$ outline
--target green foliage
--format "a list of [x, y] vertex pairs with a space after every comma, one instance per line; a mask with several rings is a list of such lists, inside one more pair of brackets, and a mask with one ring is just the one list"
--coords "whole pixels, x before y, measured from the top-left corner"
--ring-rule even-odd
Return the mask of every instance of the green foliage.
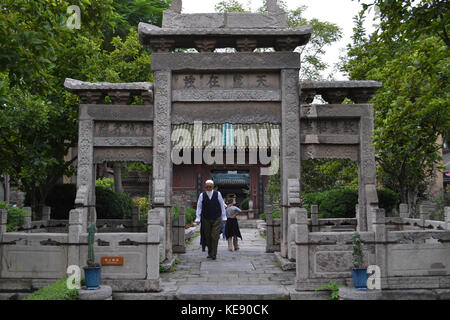
[[375, 108], [375, 127], [373, 140], [376, 148], [376, 159], [379, 166], [378, 175], [383, 185], [398, 193], [401, 202], [406, 203], [414, 210], [417, 201], [423, 194], [441, 159], [437, 151], [442, 147], [436, 143], [439, 135], [445, 135], [450, 129], [450, 90], [449, 86], [450, 54], [447, 34], [449, 11], [443, 1], [399, 1], [377, 0], [372, 4], [377, 6], [381, 23], [373, 34], [367, 37], [363, 25], [365, 13], [372, 5], [363, 5], [364, 9], [355, 19], [353, 43], [348, 46], [348, 58], [344, 61], [342, 70], [347, 72], [352, 80], [369, 79], [381, 81], [384, 85], [377, 93], [372, 101]]
[[319, 207], [319, 218], [351, 218], [355, 217], [355, 206], [358, 202], [358, 190], [353, 188], [345, 188], [341, 189], [335, 189], [318, 193], [303, 194], [303, 206], [310, 212], [310, 206], [317, 204]]
[[250, 10], [245, 9], [241, 3], [239, 1], [235, 0], [227, 0], [225, 1], [221, 1], [215, 5], [215, 11], [220, 13], [231, 12], [245, 12]]
[[46, 199], [45, 204], [51, 207], [51, 219], [69, 219], [69, 213], [74, 207], [75, 200], [76, 196], [76, 184], [56, 184], [50, 191]]
[[25, 300], [78, 300], [78, 289], [73, 289], [71, 290], [67, 288], [67, 278], [63, 278], [48, 286], [39, 289], [29, 296], [22, 299]]
[[[342, 38], [342, 29], [336, 24], [324, 21], [321, 21], [315, 18], [309, 20], [303, 17], [304, 13], [308, 6], [301, 6], [293, 10], [288, 11], [287, 14], [288, 24], [290, 28], [295, 28], [301, 26], [310, 25], [312, 28], [312, 34], [309, 42], [305, 46], [298, 48], [298, 51], [301, 55], [301, 63], [302, 67], [300, 73], [300, 78], [303, 80], [323, 80], [321, 73], [328, 68], [328, 64], [323, 59], [326, 52], [326, 48], [332, 44], [338, 41]], [[332, 79], [332, 73], [327, 77]]]
[[352, 257], [352, 263], [354, 268], [362, 268], [363, 266], [363, 252], [362, 245], [360, 237], [360, 235], [358, 232], [354, 232], [352, 238], [352, 244], [353, 248]]
[[337, 188], [346, 187], [358, 187], [358, 162], [345, 159], [309, 159], [311, 160], [302, 161], [301, 175], [302, 191], [306, 193], [324, 191]]
[[[77, 145], [77, 123], [79, 98], [66, 91], [63, 85], [65, 78], [69, 77], [87, 81], [152, 81], [150, 69], [150, 54], [139, 44], [136, 29], [138, 20], [150, 21], [154, 24], [160, 24], [163, 9], [168, 8], [169, 0], [124, 0], [120, 1], [104, 0], [91, 1], [87, 0], [62, 1], [48, 0], [3, 0], [0, 15], [0, 87], [0, 143], [2, 149], [0, 156], [0, 172], [8, 173], [13, 181], [19, 184], [20, 188], [27, 193], [34, 211], [40, 210], [49, 192], [63, 175], [70, 176], [74, 174], [73, 163], [77, 158], [65, 159], [69, 149]], [[81, 29], [69, 29], [66, 24], [68, 18], [67, 9], [70, 4], [80, 6], [81, 16]], [[119, 34], [124, 40], [113, 37]], [[134, 29], [130, 33], [130, 25]]]
[[398, 208], [399, 204], [399, 197], [397, 193], [389, 189], [377, 189], [377, 194], [379, 203], [379, 207], [385, 209], [386, 214], [390, 214], [392, 213], [394, 209]]
[[[272, 211], [272, 218], [275, 219], [280, 219], [281, 215], [281, 213], [280, 209], [276, 209]], [[262, 218], [265, 222], [266, 221], [266, 217], [267, 215], [268, 214], [264, 213], [262, 214], [261, 215], [261, 220]]]
[[135, 204], [139, 207], [140, 213], [140, 219], [146, 221], [147, 221], [148, 216], [148, 212], [151, 208], [151, 204], [147, 197], [136, 197], [132, 199]]
[[[320, 192], [307, 193], [303, 194], [303, 207], [305, 208], [310, 212], [311, 205], [319, 205], [319, 218], [355, 218], [355, 207], [358, 202], [358, 189], [350, 187], [346, 187], [341, 189], [336, 189]], [[390, 189], [378, 189], [377, 193], [379, 201], [379, 207], [385, 209], [387, 213], [391, 213], [393, 209], [397, 207], [398, 203], [398, 195]]]
[[430, 219], [435, 220], [445, 221], [445, 207], [450, 207], [450, 187], [447, 187], [447, 188], [439, 192], [433, 193], [429, 198], [429, 200], [433, 202], [436, 206], [436, 210], [432, 213]]
[[179, 208], [178, 206], [174, 206], [172, 210], [172, 218], [173, 220], [177, 220], [179, 217]]
[[100, 178], [96, 180], [96, 186], [98, 186], [102, 187], [111, 191], [114, 191], [114, 179], [112, 178]]
[[248, 210], [249, 208], [249, 202], [250, 198], [249, 197], [245, 197], [247, 198], [243, 199], [240, 205], [241, 209], [244, 210]]
[[96, 186], [96, 210], [98, 219], [130, 219], [132, 214], [132, 209], [135, 204], [129, 196], [125, 194], [115, 192], [109, 189], [102, 186]]
[[194, 222], [196, 218], [196, 210], [192, 208], [187, 207], [186, 209], [185, 207], [185, 212], [186, 224], [190, 224]]
[[1, 201], [0, 202], [0, 209], [6, 209], [8, 215], [7, 218], [7, 232], [13, 232], [17, 231], [21, 228], [25, 221], [25, 217], [26, 211], [17, 207], [13, 207], [11, 204]]
[[327, 290], [331, 291], [330, 298], [330, 300], [339, 300], [339, 288], [342, 288], [346, 286], [341, 285], [337, 285], [336, 281], [330, 281], [330, 283], [326, 285], [322, 285], [317, 287], [315, 290], [316, 291], [323, 290]]

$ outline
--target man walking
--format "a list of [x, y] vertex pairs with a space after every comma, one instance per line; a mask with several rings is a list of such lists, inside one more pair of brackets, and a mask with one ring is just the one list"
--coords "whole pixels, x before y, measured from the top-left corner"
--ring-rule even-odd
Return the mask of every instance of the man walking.
[[208, 258], [215, 260], [217, 255], [217, 249], [221, 230], [222, 222], [227, 221], [223, 197], [219, 191], [213, 190], [214, 186], [214, 182], [211, 180], [206, 180], [205, 187], [206, 191], [200, 194], [197, 204], [196, 218], [195, 223], [201, 223], [201, 232], [205, 234], [206, 245], [208, 248]]

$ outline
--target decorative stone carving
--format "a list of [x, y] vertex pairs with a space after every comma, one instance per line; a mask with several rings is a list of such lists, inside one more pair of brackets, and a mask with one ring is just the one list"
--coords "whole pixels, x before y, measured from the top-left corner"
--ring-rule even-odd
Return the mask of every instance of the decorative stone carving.
[[91, 91], [82, 91], [84, 92], [80, 92], [78, 95], [84, 104], [96, 104], [100, 102], [104, 96], [105, 95], [101, 92]]
[[204, 39], [200, 40], [196, 40], [194, 41], [195, 45], [195, 49], [196, 48], [198, 52], [212, 52], [215, 50], [216, 42], [218, 42], [214, 39]]
[[300, 203], [300, 184], [298, 179], [288, 179], [288, 199], [289, 205], [299, 205]]
[[126, 105], [130, 104], [131, 100], [130, 92], [128, 91], [112, 91], [108, 92], [108, 96], [109, 96], [115, 105]]
[[276, 45], [274, 46], [276, 51], [294, 51], [298, 45], [299, 43], [299, 39], [296, 37], [283, 37], [276, 39]]
[[175, 42], [176, 41], [165, 38], [157, 38], [159, 39], [154, 39], [150, 41], [149, 47], [154, 51], [158, 53], [169, 52], [173, 51]]
[[244, 38], [236, 40], [236, 47], [237, 51], [242, 52], [252, 52], [256, 49], [257, 45], [257, 41], [255, 39]]

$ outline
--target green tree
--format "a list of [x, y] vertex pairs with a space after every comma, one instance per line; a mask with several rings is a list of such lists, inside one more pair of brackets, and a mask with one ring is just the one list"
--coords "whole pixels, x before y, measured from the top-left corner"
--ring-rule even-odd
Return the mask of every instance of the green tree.
[[[77, 146], [78, 97], [67, 92], [63, 87], [64, 79], [68, 77], [91, 81], [142, 81], [151, 80], [149, 54], [139, 43], [135, 29], [123, 40], [118, 37], [111, 40], [104, 39], [105, 30], [114, 30], [108, 33], [121, 32], [117, 20], [122, 18], [132, 24], [133, 18], [133, 4], [148, 6], [141, 1], [130, 2], [128, 16], [125, 11], [118, 14], [114, 5], [120, 5], [110, 0], [91, 1], [87, 0], [70, 1], [42, 0], [33, 1], [23, 0], [3, 0], [0, 16], [0, 172], [7, 172], [27, 194], [35, 211], [39, 211], [44, 203], [47, 194], [63, 174], [69, 176], [74, 173], [72, 165], [76, 158], [65, 160], [69, 148]], [[78, 5], [81, 11], [81, 29], [69, 29], [66, 24], [68, 17], [67, 9], [69, 5]], [[161, 19], [151, 20], [151, 12], [145, 10], [144, 16], [153, 22]], [[154, 12], [155, 18], [160, 10], [159, 6]]]
[[[378, 5], [381, 22], [375, 32], [368, 37], [362, 25], [368, 5], [355, 19], [353, 43], [348, 46], [348, 59], [344, 61], [342, 70], [348, 72], [351, 79], [373, 79], [383, 83], [383, 87], [378, 91], [373, 100], [375, 111], [375, 127], [373, 139], [376, 149], [376, 159], [379, 166], [379, 176], [384, 185], [398, 193], [401, 201], [414, 207], [421, 193], [426, 189], [427, 183], [432, 177], [436, 166], [441, 159], [437, 152], [441, 146], [436, 143], [438, 136], [447, 133], [450, 128], [450, 114], [448, 106], [450, 102], [449, 79], [450, 62], [449, 49], [445, 39], [446, 28], [442, 28], [435, 21], [411, 17], [412, 12], [418, 16], [426, 17], [432, 10], [430, 4], [440, 5], [438, 1], [421, 1], [413, 5], [408, 1], [389, 1], [392, 6], [388, 6], [386, 1], [374, 1]], [[437, 16], [448, 17], [448, 8]], [[394, 18], [393, 10], [398, 10], [399, 16]]]

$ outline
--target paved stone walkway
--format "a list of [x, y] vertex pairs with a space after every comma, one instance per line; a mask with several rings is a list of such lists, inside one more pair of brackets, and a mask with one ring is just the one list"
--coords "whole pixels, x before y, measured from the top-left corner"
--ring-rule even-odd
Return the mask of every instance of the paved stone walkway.
[[[244, 229], [240, 230], [244, 240], [239, 240], [240, 250], [231, 252], [227, 250], [227, 241], [220, 238], [219, 243], [217, 260], [206, 259], [207, 251], [202, 253], [199, 236], [195, 237], [188, 247], [185, 254], [178, 254], [179, 262], [175, 272], [161, 273], [161, 282], [165, 296], [176, 295], [178, 299], [189, 299], [213, 297], [217, 298], [221, 296], [226, 299], [250, 297], [253, 293], [254, 298], [284, 298], [289, 296], [286, 287], [294, 285], [295, 271], [282, 271], [276, 261], [274, 254], [265, 252], [265, 240], [259, 233], [258, 229]], [[259, 292], [259, 296], [254, 295]]]

